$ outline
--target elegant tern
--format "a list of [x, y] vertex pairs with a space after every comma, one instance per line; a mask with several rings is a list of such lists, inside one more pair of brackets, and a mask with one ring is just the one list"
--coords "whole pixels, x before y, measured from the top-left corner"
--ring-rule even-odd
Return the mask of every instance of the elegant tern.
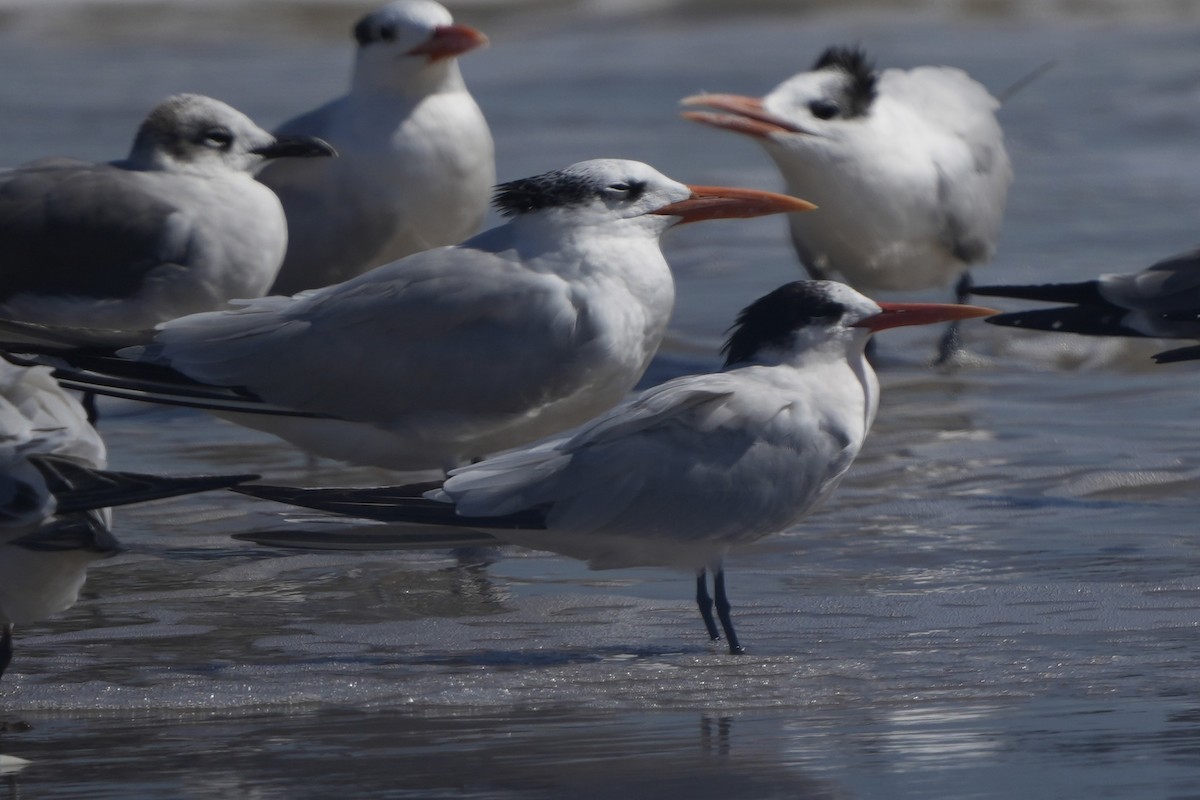
[[[862, 292], [911, 291], [945, 286], [955, 280], [958, 302], [966, 300], [972, 282], [967, 268], [990, 260], [999, 236], [1007, 193], [1014, 174], [995, 112], [1000, 103], [961, 69], [937, 66], [877, 71], [861, 49], [830, 47], [817, 60], [811, 69], [790, 77], [762, 98], [725, 94], [700, 94], [683, 99], [684, 105], [709, 109], [684, 111], [684, 118], [755, 138], [775, 162], [790, 192], [802, 194], [820, 207], [819, 214], [789, 216], [793, 244], [809, 275], [816, 279], [838, 276]], [[953, 325], [942, 340], [939, 359], [945, 361], [958, 347], [957, 330]]]
[[[245, 494], [364, 518], [483, 529], [502, 541], [586, 560], [592, 568], [666, 566], [696, 571], [698, 606], [711, 639], [721, 638], [713, 614], [714, 605], [731, 653], [743, 652], [730, 616], [722, 563], [726, 550], [795, 525], [838, 484], [858, 453], [876, 414], [880, 386], [863, 353], [871, 333], [893, 327], [949, 321], [996, 313], [989, 309], [961, 305], [876, 303], [840, 282], [790, 282], [742, 310], [723, 350], [727, 360], [723, 372], [677, 378], [646, 391], [560, 438], [492, 457], [451, 471], [445, 480], [407, 486], [358, 489], [308, 489], [255, 485], [234, 488]], [[708, 594], [706, 570], [713, 570], [713, 595]]]

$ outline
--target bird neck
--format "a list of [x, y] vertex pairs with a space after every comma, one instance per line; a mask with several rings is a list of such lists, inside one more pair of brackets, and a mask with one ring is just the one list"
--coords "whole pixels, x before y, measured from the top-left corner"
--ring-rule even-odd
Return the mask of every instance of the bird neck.
[[416, 99], [437, 93], [461, 90], [465, 87], [457, 62], [453, 57], [430, 62], [421, 57], [408, 56], [397, 62], [395, 57], [382, 64], [377, 54], [361, 53], [356, 63], [352, 83], [352, 90], [355, 94], [401, 96]]

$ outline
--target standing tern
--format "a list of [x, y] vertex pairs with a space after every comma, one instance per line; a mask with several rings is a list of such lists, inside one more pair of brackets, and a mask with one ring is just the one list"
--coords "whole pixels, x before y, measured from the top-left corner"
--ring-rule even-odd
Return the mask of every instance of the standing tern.
[[[842, 283], [805, 281], [786, 284], [742, 310], [723, 350], [726, 360], [723, 372], [677, 378], [644, 392], [562, 438], [489, 458], [451, 471], [445, 481], [408, 486], [359, 489], [311, 489], [250, 485], [234, 489], [253, 496], [373, 519], [480, 528], [507, 542], [586, 560], [593, 569], [663, 565], [697, 572], [697, 603], [711, 639], [721, 638], [713, 616], [713, 601], [731, 653], [743, 652], [731, 620], [722, 564], [725, 551], [794, 525], [836, 487], [856, 456], [875, 417], [880, 386], [863, 353], [871, 333], [888, 328], [970, 318], [996, 312], [963, 305], [875, 303]], [[713, 596], [707, 590], [706, 569], [713, 570]]]
[[445, 469], [573, 427], [616, 404], [633, 388], [658, 348], [674, 305], [674, 282], [658, 242], [665, 230], [686, 222], [799, 211], [813, 206], [803, 200], [763, 191], [684, 185], [639, 162], [603, 159], [499, 186], [494, 203], [508, 221], [463, 243], [415, 254], [340, 284], [294, 295], [246, 301], [233, 310], [194, 315], [164, 323], [156, 330], [112, 340], [111, 333], [27, 328], [16, 337], [42, 337], [43, 346], [10, 343], [9, 352], [50, 353], [61, 378], [67, 386], [138, 399], [198, 406], [223, 413], [241, 424], [271, 432], [317, 455], [399, 470]]
[[99, 164], [63, 158], [42, 159], [0, 173], [0, 316], [52, 324], [138, 330], [178, 316], [221, 307], [228, 299], [262, 295], [270, 286], [284, 257], [287, 227], [278, 198], [251, 175], [267, 159], [333, 155], [329, 146], [313, 137], [274, 136], [228, 105], [202, 95], [180, 94], [162, 101], [142, 122], [127, 158]]
[[318, 135], [338, 149], [338, 160], [277, 162], [264, 169], [258, 178], [280, 196], [288, 219], [290, 246], [271, 294], [286, 294], [344, 281], [371, 268], [423, 250], [456, 243], [479, 230], [485, 217], [495, 175], [493, 142], [486, 120], [465, 85], [456, 58], [487, 43], [487, 38], [474, 28], [454, 23], [449, 12], [433, 0], [398, 0], [363, 17], [354, 28], [358, 57], [348, 93], [280, 126], [278, 133]]
[[[974, 294], [1070, 304], [1064, 306], [999, 314], [986, 321], [997, 325], [1076, 334], [1174, 339], [1200, 339], [1200, 250], [1194, 250], [1164, 259], [1137, 273], [1100, 275], [1097, 279], [1075, 283], [976, 287]], [[1200, 346], [1189, 346], [1156, 354], [1157, 364], [1200, 359]]]
[[[683, 99], [684, 104], [713, 110], [684, 112], [684, 118], [756, 138], [777, 165], [789, 191], [811, 198], [821, 209], [818, 215], [789, 217], [794, 246], [809, 275], [817, 280], [837, 275], [861, 291], [909, 291], [944, 286], [955, 280], [958, 302], [970, 296], [970, 266], [989, 260], [994, 253], [1013, 172], [995, 112], [1000, 103], [961, 69], [934, 66], [877, 71], [861, 50], [832, 46], [818, 58], [812, 69], [789, 78], [761, 99], [727, 94], [702, 94]], [[958, 348], [956, 327], [951, 327], [942, 341], [938, 360], [947, 360]]]
[[0, 677], [12, 660], [12, 626], [36, 621], [67, 609], [75, 603], [89, 565], [120, 550], [111, 532], [109, 507], [226, 487], [258, 477], [250, 474], [177, 478], [105, 470], [105, 445], [88, 421], [83, 407], [54, 381], [46, 367], [23, 368], [0, 362]]

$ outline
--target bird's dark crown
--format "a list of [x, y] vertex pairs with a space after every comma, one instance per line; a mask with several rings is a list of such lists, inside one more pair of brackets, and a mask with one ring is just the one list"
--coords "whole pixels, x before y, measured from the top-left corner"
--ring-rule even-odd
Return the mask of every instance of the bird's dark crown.
[[[497, 186], [493, 200], [494, 207], [504, 216], [509, 217], [548, 208], [563, 207], [580, 204], [603, 193], [604, 185], [594, 177], [565, 171], [553, 171], [540, 175], [511, 181]], [[623, 199], [628, 202], [636, 201], [647, 189], [646, 181], [630, 179], [610, 186], [614, 191], [621, 190]]]
[[827, 69], [843, 71], [850, 79], [848, 91], [849, 106], [846, 116], [856, 116], [864, 114], [875, 98], [878, 78], [874, 65], [861, 48], [835, 46], [826, 49], [819, 57], [812, 67], [814, 71]]
[[725, 367], [752, 360], [764, 347], [773, 346], [787, 347], [793, 333], [805, 327], [823, 321], [827, 323], [839, 318], [847, 311], [843, 304], [833, 299], [820, 283], [812, 281], [796, 281], [785, 285], [756, 300], [740, 312], [721, 351], [726, 358]]

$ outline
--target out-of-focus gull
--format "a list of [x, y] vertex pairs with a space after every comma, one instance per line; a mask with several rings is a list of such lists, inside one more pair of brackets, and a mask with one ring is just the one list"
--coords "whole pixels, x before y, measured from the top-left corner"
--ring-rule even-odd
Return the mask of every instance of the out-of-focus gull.
[[[997, 325], [1047, 331], [1099, 336], [1144, 337], [1170, 339], [1200, 339], [1200, 250], [1194, 250], [1164, 259], [1139, 272], [1126, 274], [1104, 274], [1093, 280], [1071, 283], [976, 287], [974, 294], [1068, 304], [1055, 307], [999, 314], [986, 320]], [[1200, 359], [1200, 345], [1164, 351], [1154, 356], [1157, 364]]]
[[[664, 566], [697, 571], [697, 603], [711, 639], [721, 638], [713, 614], [714, 604], [731, 653], [743, 652], [731, 620], [722, 561], [729, 548], [793, 526], [834, 489], [856, 456], [875, 417], [880, 386], [863, 353], [871, 333], [888, 328], [962, 319], [996, 313], [989, 309], [960, 305], [875, 303], [842, 283], [805, 281], [787, 284], [743, 309], [726, 344], [724, 372], [677, 378], [644, 392], [562, 438], [506, 453], [451, 471], [447, 480], [408, 486], [359, 489], [312, 489], [251, 485], [234, 489], [253, 496], [372, 519], [484, 529], [500, 540], [586, 560], [592, 568]], [[714, 594], [708, 594], [706, 570], [713, 569]]]
[[138, 330], [178, 316], [221, 307], [230, 298], [261, 296], [270, 286], [281, 264], [286, 244], [286, 225], [279, 200], [251, 174], [268, 158], [330, 156], [332, 148], [312, 136], [274, 136], [228, 105], [203, 95], [181, 94], [164, 100], [143, 120], [127, 158], [107, 164], [52, 157], [0, 172], [0, 316], [47, 323]]
[[258, 176], [281, 197], [289, 223], [290, 247], [271, 294], [287, 294], [344, 281], [369, 269], [422, 250], [456, 243], [479, 230], [485, 216], [495, 175], [493, 142], [487, 123], [463, 81], [456, 57], [487, 43], [486, 37], [474, 28], [454, 23], [449, 12], [433, 0], [398, 0], [364, 16], [353, 29], [359, 50], [348, 93], [282, 125], [278, 133], [317, 135], [337, 147], [340, 157], [336, 160], [275, 162]]
[[401, 470], [444, 469], [572, 427], [615, 405], [632, 389], [660, 345], [674, 304], [674, 282], [658, 241], [667, 228], [689, 221], [790, 212], [812, 207], [806, 201], [765, 191], [682, 185], [640, 162], [603, 159], [499, 186], [495, 204], [510, 220], [457, 246], [424, 251], [340, 284], [287, 297], [265, 297], [232, 310], [189, 316], [163, 324], [155, 331], [114, 340], [109, 333], [4, 325], [20, 338], [42, 338], [42, 345], [10, 342], [17, 353], [45, 353], [32, 361], [55, 364], [65, 385], [119, 396], [209, 408], [249, 426], [272, 432], [317, 455]]
[[81, 405], [57, 384], [46, 367], [24, 368], [0, 362], [0, 676], [12, 660], [12, 626], [40, 620], [74, 605], [89, 565], [120, 550], [111, 532], [109, 507], [226, 487], [257, 477], [253, 475], [230, 475], [177, 478], [105, 470], [105, 445], [89, 422]]
[[[811, 70], [792, 76], [762, 98], [707, 93], [686, 98], [684, 104], [713, 110], [683, 112], [687, 119], [754, 137], [774, 160], [790, 192], [804, 194], [820, 207], [820, 214], [789, 217], [794, 248], [812, 278], [838, 277], [866, 292], [923, 290], [955, 282], [959, 303], [970, 294], [970, 266], [988, 261], [994, 253], [1013, 172], [995, 112], [1000, 102], [959, 68], [936, 66], [877, 71], [861, 50], [832, 46], [819, 57]], [[956, 328], [951, 327], [941, 343], [939, 358], [946, 361], [958, 347]]]

